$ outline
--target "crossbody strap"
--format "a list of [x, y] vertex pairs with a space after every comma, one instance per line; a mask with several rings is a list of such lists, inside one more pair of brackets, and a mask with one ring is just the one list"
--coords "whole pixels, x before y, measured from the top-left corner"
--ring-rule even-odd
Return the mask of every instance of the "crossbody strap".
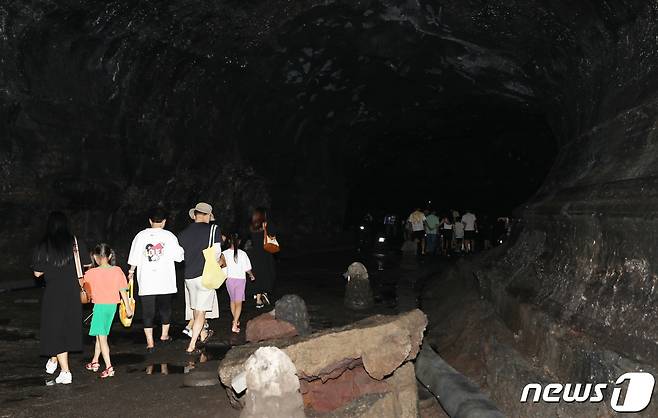
[[263, 241], [264, 245], [267, 244], [268, 239], [267, 241], [268, 236], [267, 231], [267, 222], [263, 223], [263, 230], [264, 234]]
[[208, 248], [210, 248], [214, 243], [214, 237], [216, 232], [217, 226], [218, 225], [212, 225], [210, 230], [210, 234], [208, 244]]
[[78, 245], [77, 239], [74, 235], [74, 246], [73, 251], [77, 277], [79, 279], [83, 277], [83, 274], [81, 262]]

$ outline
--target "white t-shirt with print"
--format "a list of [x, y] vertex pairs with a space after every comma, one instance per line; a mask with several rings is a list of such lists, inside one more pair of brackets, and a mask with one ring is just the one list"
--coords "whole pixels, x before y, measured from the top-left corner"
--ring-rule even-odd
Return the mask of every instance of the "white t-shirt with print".
[[408, 221], [409, 222], [410, 222], [412, 226], [412, 230], [415, 232], [420, 231], [424, 231], [424, 222], [426, 219], [425, 214], [419, 211], [415, 211], [409, 216]]
[[181, 262], [184, 257], [184, 251], [174, 234], [162, 228], [148, 228], [138, 233], [133, 240], [129, 254], [128, 263], [137, 267], [137, 278], [140, 296], [177, 293], [175, 262]]
[[225, 269], [226, 277], [233, 279], [246, 279], [246, 272], [251, 270], [252, 268], [249, 257], [248, 257], [247, 253], [242, 250], [238, 249], [237, 252], [237, 264], [234, 258], [234, 249], [229, 249], [224, 251], [223, 250], [223, 254], [227, 265]]
[[465, 230], [468, 231], [474, 231], [475, 229], [476, 217], [473, 213], [467, 212], [467, 213], [463, 215], [461, 220], [464, 225]]

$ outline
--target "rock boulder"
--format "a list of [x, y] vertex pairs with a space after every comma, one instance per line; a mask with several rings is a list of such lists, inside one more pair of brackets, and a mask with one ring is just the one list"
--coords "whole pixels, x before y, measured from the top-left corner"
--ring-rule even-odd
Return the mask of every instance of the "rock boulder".
[[264, 313], [247, 322], [246, 333], [246, 340], [249, 342], [257, 342], [281, 338], [287, 338], [297, 336], [298, 332], [294, 325], [286, 321], [278, 319], [271, 313]]
[[307, 335], [311, 332], [310, 322], [307, 308], [304, 300], [299, 295], [286, 295], [275, 302], [275, 318], [293, 324], [300, 336]]
[[306, 408], [316, 412], [327, 412], [349, 406], [353, 402], [366, 396], [378, 395], [395, 405], [395, 409], [401, 411], [396, 417], [415, 417], [417, 412], [417, 395], [413, 370], [405, 372], [405, 363], [416, 358], [420, 348], [428, 318], [418, 309], [396, 316], [376, 315], [345, 327], [327, 330], [304, 337], [276, 340], [258, 344], [249, 344], [232, 348], [219, 365], [220, 380], [233, 398], [237, 397], [231, 388], [232, 380], [245, 371], [246, 360], [259, 348], [265, 344], [277, 346], [286, 353], [295, 365]]
[[366, 268], [362, 263], [354, 262], [349, 266], [347, 271], [345, 274], [347, 281], [345, 289], [344, 305], [350, 309], [358, 310], [370, 308], [374, 305], [374, 299], [368, 278], [368, 273]]
[[247, 391], [245, 406], [240, 416], [242, 418], [305, 418], [302, 397], [299, 390], [299, 381], [296, 375], [296, 369], [289, 357], [282, 351], [275, 347], [262, 347], [249, 357], [245, 364]]

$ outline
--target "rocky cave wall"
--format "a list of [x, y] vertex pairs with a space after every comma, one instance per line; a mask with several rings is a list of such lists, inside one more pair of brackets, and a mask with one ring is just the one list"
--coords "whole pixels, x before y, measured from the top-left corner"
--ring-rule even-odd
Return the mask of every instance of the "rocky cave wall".
[[[588, 30], [581, 20], [575, 40], [581, 52], [567, 81], [573, 92], [564, 96], [562, 119], [553, 126], [562, 126], [564, 144], [549, 177], [537, 195], [523, 208], [524, 226], [508, 252], [484, 274], [492, 288], [493, 298], [502, 313], [509, 315], [509, 308], [520, 302], [537, 305], [557, 323], [578, 333], [583, 332], [603, 348], [619, 353], [624, 357], [640, 364], [658, 365], [656, 293], [658, 252], [655, 246], [658, 230], [657, 212], [658, 196], [658, 139], [655, 133], [658, 114], [656, 71], [657, 7], [641, 2], [619, 2], [605, 10], [597, 10], [599, 21]], [[573, 373], [569, 378], [591, 379], [597, 362], [606, 363], [591, 353], [589, 361], [580, 357], [581, 364], [564, 364], [562, 372]], [[510, 315], [512, 323], [519, 319], [517, 313]], [[609, 379], [620, 371], [609, 370]]]

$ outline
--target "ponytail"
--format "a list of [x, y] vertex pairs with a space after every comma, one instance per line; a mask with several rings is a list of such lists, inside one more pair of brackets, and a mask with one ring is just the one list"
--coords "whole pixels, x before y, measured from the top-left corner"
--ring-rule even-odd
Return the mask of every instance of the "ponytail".
[[231, 235], [229, 239], [230, 241], [230, 245], [233, 250], [234, 254], [233, 253], [234, 261], [237, 265], [238, 261], [238, 253], [239, 249], [240, 241], [239, 235], [236, 233], [231, 234]]
[[[108, 244], [104, 243], [99, 243], [101, 244], [96, 245], [92, 252], [92, 255], [98, 256], [103, 258], [107, 258], [110, 265], [115, 266], [116, 264], [116, 259], [115, 252]], [[95, 259], [93, 264], [96, 264]]]

